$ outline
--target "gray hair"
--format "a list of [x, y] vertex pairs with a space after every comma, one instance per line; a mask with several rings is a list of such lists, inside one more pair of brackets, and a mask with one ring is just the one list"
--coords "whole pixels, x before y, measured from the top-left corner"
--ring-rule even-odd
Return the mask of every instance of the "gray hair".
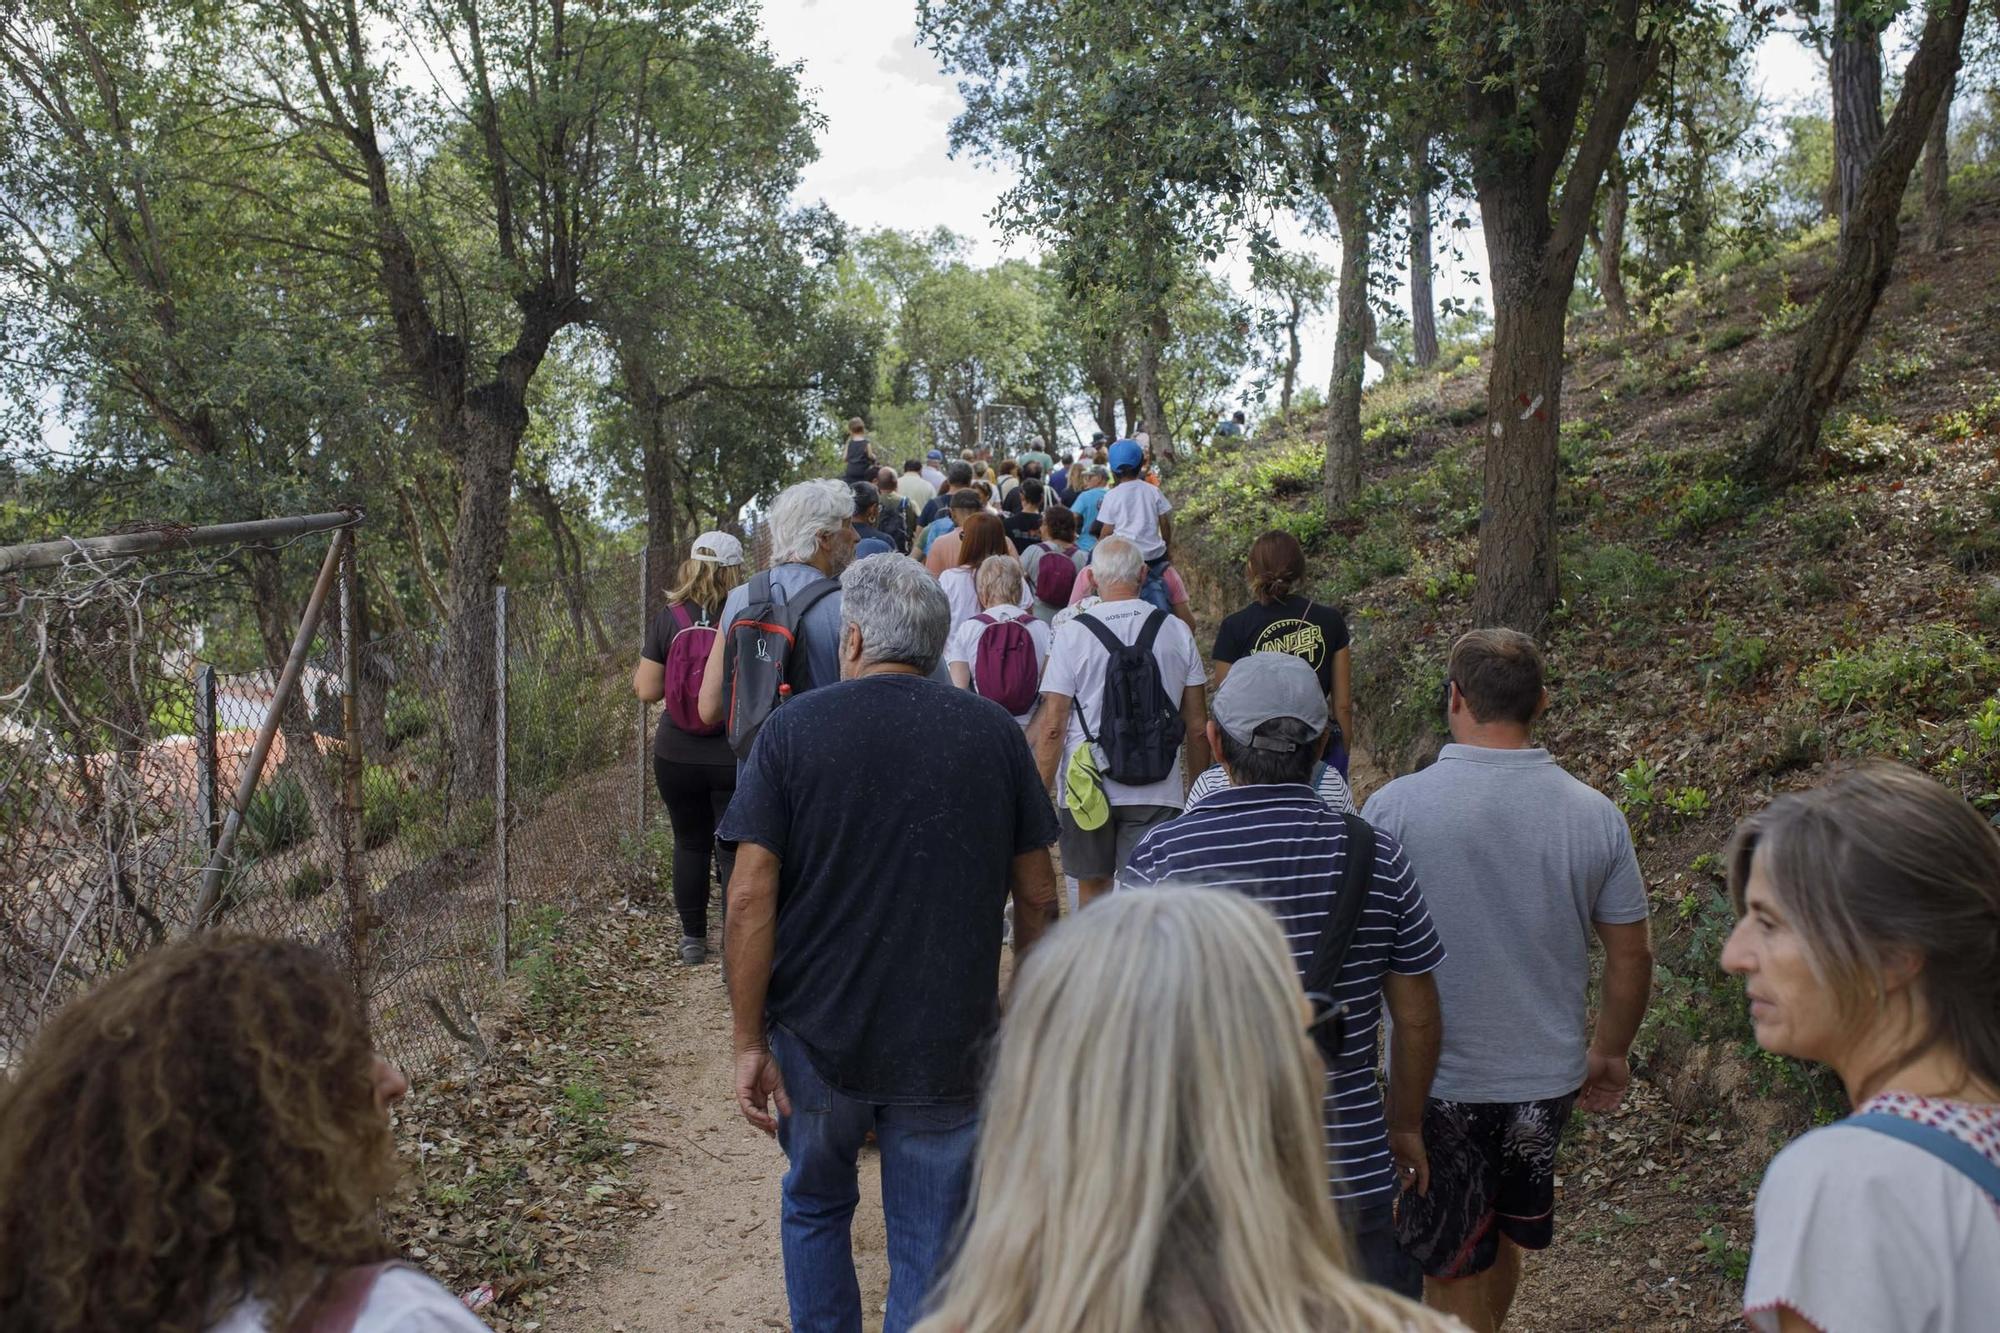
[[782, 491], [771, 506], [767, 521], [771, 536], [770, 560], [774, 563], [809, 562], [816, 552], [820, 534], [839, 530], [854, 515], [855, 498], [847, 483], [837, 479], [816, 479], [798, 483]]
[[890, 663], [912, 666], [927, 675], [934, 672], [943, 653], [950, 626], [950, 604], [936, 580], [917, 561], [895, 554], [877, 554], [854, 562], [842, 577], [843, 640], [847, 625], [861, 630], [863, 666]]
[[1018, 605], [1022, 594], [1024, 578], [1021, 562], [1012, 555], [1000, 554], [987, 557], [980, 565], [975, 575], [975, 589], [981, 605]]
[[1129, 540], [1114, 536], [1098, 542], [1092, 551], [1090, 564], [1096, 589], [1101, 595], [1111, 586], [1138, 588], [1144, 579], [1145, 563], [1137, 546]]

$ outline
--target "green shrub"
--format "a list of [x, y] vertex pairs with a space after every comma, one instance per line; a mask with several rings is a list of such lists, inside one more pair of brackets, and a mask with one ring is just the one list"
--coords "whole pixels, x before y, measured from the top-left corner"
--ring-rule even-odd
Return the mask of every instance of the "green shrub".
[[394, 839], [402, 827], [406, 814], [415, 804], [412, 785], [405, 782], [392, 770], [376, 764], [365, 764], [363, 775], [362, 847], [371, 850]]
[[1727, 326], [1710, 335], [1703, 344], [1705, 352], [1713, 354], [1729, 351], [1757, 337], [1759, 332], [1755, 327], [1740, 324]]
[[1975, 615], [1981, 625], [1994, 629], [2000, 629], [2000, 585], [1990, 581], [1980, 587], [1975, 596]]
[[286, 899], [295, 902], [303, 902], [316, 896], [332, 884], [333, 878], [331, 872], [318, 864], [309, 862], [295, 869], [284, 883], [283, 890]]
[[1907, 470], [1933, 466], [1937, 460], [1936, 451], [1919, 443], [1908, 431], [1895, 422], [1870, 420], [1856, 413], [1838, 415], [1822, 432], [1821, 445], [1841, 472], [1861, 472], [1885, 469]]
[[1986, 496], [1983, 515], [1954, 506], [1944, 507], [1932, 515], [1927, 525], [1927, 533], [1932, 543], [1947, 560], [1961, 572], [1972, 573], [2000, 564], [2000, 493]]
[[1703, 478], [1687, 486], [1665, 521], [1666, 531], [1683, 537], [1697, 535], [1723, 522], [1741, 515], [1749, 500], [1748, 494], [1734, 481], [1723, 478]]
[[1859, 706], [1875, 710], [1906, 712], [1936, 712], [1966, 706], [1991, 691], [2000, 664], [1983, 639], [1950, 625], [1930, 624], [1911, 634], [1899, 634], [1851, 651], [1838, 651], [1802, 670], [1800, 681], [1823, 705], [1843, 711]]
[[411, 740], [427, 734], [431, 731], [438, 702], [414, 687], [392, 691], [385, 709], [384, 724], [389, 748], [394, 749]]
[[1649, 554], [1626, 546], [1609, 544], [1592, 548], [1570, 563], [1566, 573], [1582, 593], [1603, 607], [1661, 596], [1673, 585], [1674, 575]]
[[1709, 689], [1741, 690], [1755, 682], [1763, 673], [1770, 654], [1770, 646], [1765, 638], [1745, 633], [1741, 625], [1729, 618], [1718, 619], [1713, 630], [1710, 653], [1699, 661], [1701, 674]]
[[1602, 445], [1611, 441], [1613, 437], [1609, 428], [1584, 419], [1563, 422], [1559, 430], [1558, 449], [1559, 470], [1563, 475], [1573, 477], [1586, 475], [1592, 471], [1593, 464]]
[[557, 788], [572, 776], [595, 769], [622, 749], [625, 729], [632, 725], [629, 688], [593, 662], [581, 660], [515, 673], [509, 701], [509, 770], [522, 794], [542, 795]]
[[1823, 554], [1839, 550], [1853, 538], [1867, 530], [1880, 510], [1873, 504], [1855, 501], [1813, 506], [1793, 511], [1786, 519], [1796, 538], [1795, 547], [1799, 552]]
[[249, 850], [259, 856], [269, 856], [293, 846], [311, 834], [314, 820], [303, 785], [290, 772], [260, 784], [245, 811], [241, 836], [247, 842]]
[[1652, 812], [1663, 792], [1658, 785], [1660, 773], [1657, 767], [1642, 757], [1616, 775], [1620, 793], [1614, 798], [1620, 809], [1628, 815], [1643, 820]]
[[1752, 421], [1760, 416], [1778, 386], [1778, 376], [1763, 368], [1748, 368], [1739, 373], [1712, 399], [1716, 414], [1726, 419]]

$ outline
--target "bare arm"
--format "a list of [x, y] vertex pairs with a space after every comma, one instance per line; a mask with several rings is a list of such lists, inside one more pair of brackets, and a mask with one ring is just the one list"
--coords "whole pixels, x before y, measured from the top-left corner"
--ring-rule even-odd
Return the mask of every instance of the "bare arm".
[[1199, 685], [1191, 685], [1182, 689], [1181, 714], [1186, 727], [1185, 749], [1188, 781], [1208, 768], [1212, 760], [1206, 731], [1207, 715], [1205, 690]]
[[1649, 921], [1625, 924], [1593, 923], [1606, 952], [1600, 1009], [1588, 1058], [1588, 1073], [1577, 1104], [1582, 1109], [1599, 1113], [1617, 1109], [1630, 1081], [1628, 1056], [1651, 997], [1653, 962]]
[[953, 684], [960, 689], [971, 689], [971, 675], [970, 664], [962, 662], [953, 661], [948, 663], [948, 671]]
[[663, 698], [664, 664], [641, 657], [635, 666], [632, 677], [632, 688], [636, 698], [645, 703], [657, 703]]
[[728, 889], [725, 946], [734, 1035], [736, 1093], [740, 1111], [749, 1123], [770, 1135], [777, 1129], [768, 1104], [774, 1099], [779, 1114], [790, 1115], [791, 1108], [779, 1070], [768, 1048], [764, 1011], [775, 947], [775, 921], [781, 861], [770, 849], [748, 841], [738, 844], [735, 866]]
[[1164, 514], [1159, 517], [1158, 522], [1159, 529], [1162, 540], [1171, 548], [1173, 527], [1171, 514]]
[[1344, 646], [1334, 656], [1333, 689], [1329, 704], [1346, 740], [1351, 754], [1354, 747], [1353, 715], [1351, 691], [1351, 650]]
[[1053, 863], [1047, 848], [1040, 848], [1014, 857], [1012, 864], [1010, 886], [1014, 907], [1013, 950], [1016, 961], [1022, 958], [1058, 919], [1059, 910]]
[[1064, 740], [1073, 703], [1071, 697], [1052, 693], [1044, 693], [1041, 714], [1034, 723], [1038, 729], [1033, 745], [1038, 770], [1045, 788], [1052, 788], [1064, 748]]
[[1227, 677], [1234, 662], [1215, 661], [1212, 666], [1211, 687], [1218, 690]]
[[1393, 1025], [1385, 1113], [1391, 1149], [1400, 1167], [1411, 1168], [1412, 1178], [1405, 1180], [1421, 1194], [1427, 1193], [1429, 1180], [1428, 1163], [1422, 1140], [1422, 1118], [1441, 1048], [1441, 1010], [1433, 974], [1405, 975], [1389, 972], [1383, 975], [1384, 998]]
[[704, 723], [712, 726], [724, 722], [725, 700], [723, 675], [726, 633], [716, 633], [705, 669], [697, 701], [697, 710]]

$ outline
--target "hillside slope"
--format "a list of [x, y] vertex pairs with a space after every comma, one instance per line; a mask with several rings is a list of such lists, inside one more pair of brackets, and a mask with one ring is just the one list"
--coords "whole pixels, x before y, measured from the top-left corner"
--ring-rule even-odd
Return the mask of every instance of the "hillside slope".
[[[1886, 755], [1919, 766], [2000, 812], [2000, 187], [1988, 182], [1966, 188], [1949, 249], [1935, 256], [1906, 251], [1829, 427], [1820, 475], [1789, 491], [1759, 497], [1728, 479], [1728, 465], [1752, 432], [1832, 255], [1824, 238], [1675, 298], [1641, 327], [1621, 336], [1592, 318], [1573, 320], [1561, 435], [1562, 602], [1547, 641], [1555, 700], [1543, 737], [1564, 763], [1628, 810], [1653, 898], [1661, 966], [1656, 1006], [1638, 1049], [1646, 1085], [1625, 1117], [1591, 1126], [1571, 1145], [1560, 1257], [1523, 1294], [1530, 1327], [1726, 1327], [1749, 1238], [1748, 1204], [1765, 1161], [1787, 1136], [1844, 1110], [1836, 1083], [1754, 1048], [1740, 991], [1714, 964], [1732, 917], [1718, 877], [1719, 855], [1736, 820], [1781, 790], [1814, 783], [1832, 762]], [[1392, 774], [1426, 763], [1440, 741], [1444, 653], [1468, 621], [1480, 500], [1485, 373], [1474, 361], [1439, 375], [1403, 375], [1367, 396], [1367, 487], [1352, 513], [1330, 519], [1319, 506], [1319, 421], [1282, 422], [1254, 442], [1211, 448], [1176, 478], [1180, 562], [1210, 611], [1242, 602], [1241, 559], [1256, 533], [1276, 525], [1300, 535], [1314, 563], [1315, 595], [1345, 608], [1355, 626], [1356, 730]], [[1630, 1272], [1570, 1268], [1594, 1253]]]

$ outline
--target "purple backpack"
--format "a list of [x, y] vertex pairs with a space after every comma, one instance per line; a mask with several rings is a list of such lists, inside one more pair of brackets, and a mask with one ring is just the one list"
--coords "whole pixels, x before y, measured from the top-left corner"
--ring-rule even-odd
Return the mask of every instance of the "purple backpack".
[[1030, 711], [1039, 693], [1039, 671], [1033, 638], [1022, 619], [999, 620], [983, 612], [974, 618], [986, 627], [979, 635], [972, 672], [972, 682], [976, 693], [1001, 705], [1011, 715], [1018, 716]]
[[675, 603], [668, 608], [678, 628], [666, 654], [663, 681], [664, 702], [668, 720], [678, 729], [693, 736], [714, 736], [724, 731], [722, 724], [705, 724], [699, 715], [698, 702], [705, 669], [718, 630], [707, 622], [696, 623], [683, 604]]

